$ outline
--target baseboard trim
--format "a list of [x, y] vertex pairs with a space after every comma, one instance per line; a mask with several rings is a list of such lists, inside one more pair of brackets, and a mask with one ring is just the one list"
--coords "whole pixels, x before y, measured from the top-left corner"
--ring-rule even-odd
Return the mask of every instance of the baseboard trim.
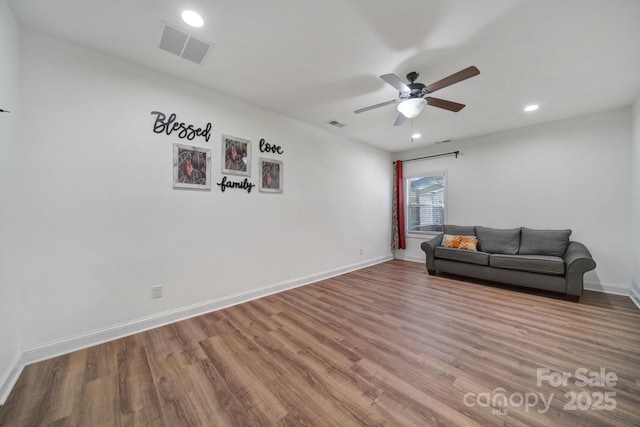
[[415, 257], [403, 255], [399, 256], [396, 252], [394, 259], [406, 261], [421, 263], [425, 264], [425, 260], [424, 257]]
[[634, 285], [631, 287], [629, 295], [631, 299], [638, 308], [639, 310], [640, 308], [640, 292], [634, 282]]
[[0, 377], [0, 406], [4, 405], [9, 396], [10, 393], [18, 379], [25, 365], [22, 359], [22, 353], [19, 349], [15, 355], [12, 362], [7, 370]]
[[22, 356], [23, 365], [29, 364], [110, 341], [186, 319], [246, 302], [277, 293], [316, 282], [391, 260], [393, 256], [389, 255], [349, 265], [333, 270], [323, 272], [249, 291], [211, 300], [137, 319], [124, 323], [105, 328], [23, 349]]
[[611, 294], [626, 296], [630, 296], [631, 287], [628, 285], [623, 285], [610, 283], [606, 283], [584, 282], [584, 289], [587, 290], [601, 292]]

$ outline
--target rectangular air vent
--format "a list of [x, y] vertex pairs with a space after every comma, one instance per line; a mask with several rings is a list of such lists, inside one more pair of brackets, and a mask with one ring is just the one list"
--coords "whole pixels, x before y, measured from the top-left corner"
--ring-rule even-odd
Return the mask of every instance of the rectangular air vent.
[[162, 26], [162, 33], [158, 45], [159, 48], [182, 57], [195, 63], [202, 64], [211, 48], [211, 44], [198, 39], [191, 35], [183, 31], [169, 25], [163, 21]]

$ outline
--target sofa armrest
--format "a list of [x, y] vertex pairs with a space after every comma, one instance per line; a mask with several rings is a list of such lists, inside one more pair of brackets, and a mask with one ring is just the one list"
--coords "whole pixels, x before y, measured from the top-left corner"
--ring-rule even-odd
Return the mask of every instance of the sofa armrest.
[[435, 262], [434, 264], [435, 256], [435, 248], [441, 244], [442, 240], [442, 233], [429, 240], [422, 242], [421, 245], [422, 250], [426, 253], [426, 267], [430, 275], [435, 273]]
[[580, 296], [583, 294], [583, 275], [588, 271], [592, 270], [597, 266], [589, 251], [584, 244], [574, 241], [570, 241], [564, 256], [567, 287], [566, 294]]

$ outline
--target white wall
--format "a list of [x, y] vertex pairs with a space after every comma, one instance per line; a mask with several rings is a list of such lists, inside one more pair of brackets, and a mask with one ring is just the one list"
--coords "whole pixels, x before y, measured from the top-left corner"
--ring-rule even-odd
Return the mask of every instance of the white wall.
[[632, 230], [633, 256], [632, 263], [633, 267], [632, 278], [632, 288], [631, 297], [640, 309], [640, 96], [633, 106], [633, 125], [632, 170]]
[[18, 218], [16, 206], [18, 201], [22, 159], [19, 150], [20, 144], [19, 121], [20, 114], [19, 93], [19, 28], [6, 0], [0, 0], [0, 109], [12, 111], [9, 113], [0, 113], [0, 182], [2, 186], [2, 200], [0, 204], [0, 404], [4, 403], [9, 390], [19, 373], [17, 367], [20, 355], [20, 308], [18, 255], [19, 249], [18, 226], [17, 222]]
[[[113, 337], [103, 329], [116, 333], [153, 325], [173, 317], [153, 318], [163, 313], [189, 314], [391, 258], [389, 245], [391, 160], [389, 154], [109, 56], [24, 29], [22, 43], [23, 132], [25, 161], [23, 212], [26, 259], [23, 307], [23, 340], [26, 351], [43, 357], [73, 345]], [[152, 133], [153, 110], [177, 114], [179, 119], [198, 125], [213, 122], [213, 134], [209, 142], [193, 140], [193, 144], [212, 149], [212, 191], [172, 190], [172, 143], [185, 142], [177, 137]], [[252, 183], [258, 184], [258, 156], [275, 158], [284, 162], [284, 193], [276, 194], [230, 190], [220, 192], [221, 132], [253, 141]], [[261, 137], [284, 148], [283, 156], [260, 154], [257, 143]], [[151, 300], [151, 285], [164, 284], [164, 297]], [[83, 341], [83, 333], [92, 337]], [[56, 347], [56, 343], [72, 343]]]
[[[448, 173], [448, 224], [481, 225], [498, 228], [525, 226], [531, 228], [572, 228], [572, 238], [587, 245], [597, 263], [597, 269], [585, 275], [586, 287], [627, 294], [631, 283], [632, 250], [633, 244], [630, 237], [631, 221], [631, 108], [625, 108], [521, 129], [436, 146], [420, 151], [399, 153], [396, 158], [404, 159], [445, 152], [460, 150], [460, 158], [449, 157], [405, 163], [405, 174], [446, 169]], [[420, 248], [421, 239], [408, 239], [407, 251], [398, 253], [397, 257], [424, 261], [424, 254]]]

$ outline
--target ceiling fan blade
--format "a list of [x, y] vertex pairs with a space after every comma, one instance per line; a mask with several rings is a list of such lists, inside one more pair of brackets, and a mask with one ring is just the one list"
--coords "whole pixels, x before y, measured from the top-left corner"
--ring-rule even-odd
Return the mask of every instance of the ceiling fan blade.
[[442, 99], [430, 97], [425, 97], [428, 105], [444, 109], [455, 112], [461, 111], [466, 105], [458, 103]]
[[401, 113], [399, 113], [394, 123], [394, 126], [398, 126], [402, 125], [405, 121], [405, 116]]
[[358, 114], [373, 109], [393, 104], [398, 102], [398, 100], [391, 100], [393, 101], [389, 101], [381, 103], [366, 107], [355, 110], [354, 113]]
[[395, 88], [400, 92], [410, 92], [411, 89], [397, 76], [396, 75], [391, 73], [392, 74], [385, 74], [380, 76], [381, 79]]
[[427, 86], [426, 89], [428, 93], [432, 93], [438, 90], [451, 85], [459, 82], [474, 76], [480, 74], [480, 71], [474, 66], [470, 66], [460, 71], [442, 79]]

